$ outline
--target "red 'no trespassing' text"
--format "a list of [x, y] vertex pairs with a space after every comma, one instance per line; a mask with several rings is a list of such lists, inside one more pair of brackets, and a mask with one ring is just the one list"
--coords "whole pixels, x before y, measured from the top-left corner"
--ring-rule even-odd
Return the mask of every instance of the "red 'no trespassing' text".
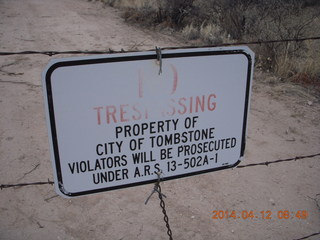
[[176, 99], [171, 98], [164, 106], [165, 107], [157, 108], [151, 107], [140, 102], [115, 105], [98, 106], [93, 108], [95, 112], [98, 125], [105, 124], [115, 123], [119, 123], [142, 120], [146, 120], [154, 114], [159, 114], [164, 117], [171, 116], [169, 117], [187, 114], [198, 113], [209, 111], [214, 111], [216, 108], [216, 95], [212, 93], [211, 94], [198, 96], [183, 97]]

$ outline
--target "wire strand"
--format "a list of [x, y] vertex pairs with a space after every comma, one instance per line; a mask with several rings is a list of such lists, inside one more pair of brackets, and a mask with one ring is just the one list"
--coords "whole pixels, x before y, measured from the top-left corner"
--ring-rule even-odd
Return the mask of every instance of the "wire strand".
[[[212, 45], [189, 46], [173, 47], [168, 47], [160, 48], [163, 50], [169, 50], [194, 48], [198, 48], [221, 47], [227, 46], [250, 45], [256, 45], [276, 43], [293, 42], [299, 42], [311, 40], [320, 40], [320, 36], [314, 36], [316, 37], [294, 38], [287, 39], [265, 40], [247, 41], [231, 43], [224, 43]], [[44, 55], [51, 56], [62, 54], [103, 54], [122, 53], [139, 52], [131, 50], [127, 51], [121, 49], [121, 51], [117, 51], [110, 49], [107, 50], [87, 50], [83, 51], [79, 50], [63, 51], [49, 51], [51, 50], [43, 51], [30, 51], [4, 52], [0, 52], [0, 56], [19, 55], [35, 55], [40, 54]], [[146, 51], [154, 51], [154, 49], [150, 49]]]
[[310, 237], [320, 235], [320, 232], [316, 232], [318, 233], [314, 233], [304, 237], [297, 239], [293, 239], [296, 240], [302, 240], [310, 238]]
[[318, 156], [320, 156], [320, 153], [316, 153], [316, 154], [302, 156], [298, 156], [293, 158], [284, 159], [280, 159], [272, 161], [268, 161], [260, 163], [255, 163], [244, 165], [237, 166], [237, 168], [242, 168], [258, 166], [267, 166], [271, 164], [279, 163], [283, 162], [287, 162], [300, 160], [308, 158], [312, 158]]
[[[297, 156], [292, 158], [273, 160], [275, 161], [268, 161], [259, 163], [255, 163], [244, 165], [237, 166], [236, 168], [242, 168], [260, 166], [268, 166], [272, 164], [280, 163], [284, 162], [297, 161], [309, 158], [313, 158], [319, 156], [320, 156], [320, 153], [316, 153], [316, 154], [300, 156]], [[9, 184], [0, 184], [0, 189], [15, 187], [21, 187], [33, 185], [43, 185], [48, 184], [52, 185], [55, 183], [52, 181], [50, 181], [49, 178], [47, 182], [41, 182], [27, 183]]]

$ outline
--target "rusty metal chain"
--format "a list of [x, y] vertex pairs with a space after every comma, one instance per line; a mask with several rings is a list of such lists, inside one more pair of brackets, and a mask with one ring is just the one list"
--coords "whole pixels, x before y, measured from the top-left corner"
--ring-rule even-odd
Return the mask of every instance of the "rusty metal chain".
[[147, 204], [152, 195], [156, 192], [158, 193], [158, 196], [160, 200], [160, 207], [162, 208], [162, 212], [164, 216], [164, 218], [163, 218], [166, 225], [167, 231], [167, 235], [169, 236], [169, 240], [173, 240], [172, 235], [172, 231], [170, 227], [169, 220], [165, 207], [165, 203], [163, 198], [166, 198], [166, 196], [162, 193], [160, 184], [162, 171], [158, 171], [160, 172], [156, 172], [158, 178], [156, 183], [155, 183], [153, 191], [151, 193], [145, 202], [145, 204]]
[[167, 233], [169, 237], [170, 240], [173, 240], [172, 233], [172, 231], [169, 224], [169, 220], [168, 216], [166, 212], [165, 205], [165, 203], [163, 199], [163, 194], [161, 192], [160, 182], [156, 184], [159, 184], [158, 187], [158, 194], [160, 201], [160, 206], [162, 209], [163, 214], [164, 216], [164, 220], [166, 224], [167, 229]]

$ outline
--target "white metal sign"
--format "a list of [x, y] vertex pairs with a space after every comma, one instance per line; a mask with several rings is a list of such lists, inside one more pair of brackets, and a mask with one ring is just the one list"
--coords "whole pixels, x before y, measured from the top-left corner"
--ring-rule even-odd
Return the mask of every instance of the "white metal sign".
[[52, 60], [43, 73], [43, 82], [45, 97], [45, 102], [56, 190], [61, 196], [71, 197], [155, 182], [157, 178], [156, 172], [162, 170], [162, 179], [167, 180], [234, 167], [239, 163], [244, 153], [246, 129], [253, 65], [254, 54], [246, 47], [236, 48], [211, 48], [168, 50], [162, 51], [162, 72], [159, 76], [159, 63], [155, 52], [124, 53], [90, 57], [84, 57]]

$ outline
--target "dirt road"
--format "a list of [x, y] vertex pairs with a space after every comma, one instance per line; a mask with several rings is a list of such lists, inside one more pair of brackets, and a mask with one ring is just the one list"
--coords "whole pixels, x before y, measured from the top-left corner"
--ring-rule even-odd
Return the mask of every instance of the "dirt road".
[[[320, 157], [300, 161], [222, 171], [164, 182], [162, 188], [167, 197], [166, 204], [174, 239], [297, 239], [319, 231], [320, 227], [320, 211], [315, 201], [320, 193]], [[52, 185], [4, 189], [0, 190], [0, 239], [124, 239], [167, 239], [166, 230], [158, 200], [154, 196], [147, 205], [143, 204], [154, 186], [148, 185], [125, 189], [67, 200], [56, 196]], [[110, 48], [116, 50], [137, 50], [149, 49], [159, 46], [163, 47], [185, 45], [170, 37], [136, 28], [125, 23], [117, 10], [83, 0], [0, 0], [0, 51], [51, 50], [105, 50]], [[0, 56], [0, 184], [7, 184], [53, 180], [41, 85], [41, 73], [51, 57], [39, 55], [16, 55], [14, 56]], [[244, 164], [269, 161], [320, 152], [320, 111], [319, 100], [299, 87], [278, 82], [274, 77], [256, 72], [254, 80], [248, 130], [248, 140]], [[243, 211], [254, 211], [260, 217], [252, 219], [212, 219], [214, 210], [223, 211], [236, 211], [240, 216]], [[292, 218], [279, 220], [277, 213], [285, 210], [290, 211]], [[306, 210], [309, 215], [307, 219], [300, 219], [294, 216], [300, 210]], [[273, 219], [263, 219], [261, 215], [263, 210], [266, 215], [269, 210]], [[308, 239], [320, 239], [316, 235]]]

